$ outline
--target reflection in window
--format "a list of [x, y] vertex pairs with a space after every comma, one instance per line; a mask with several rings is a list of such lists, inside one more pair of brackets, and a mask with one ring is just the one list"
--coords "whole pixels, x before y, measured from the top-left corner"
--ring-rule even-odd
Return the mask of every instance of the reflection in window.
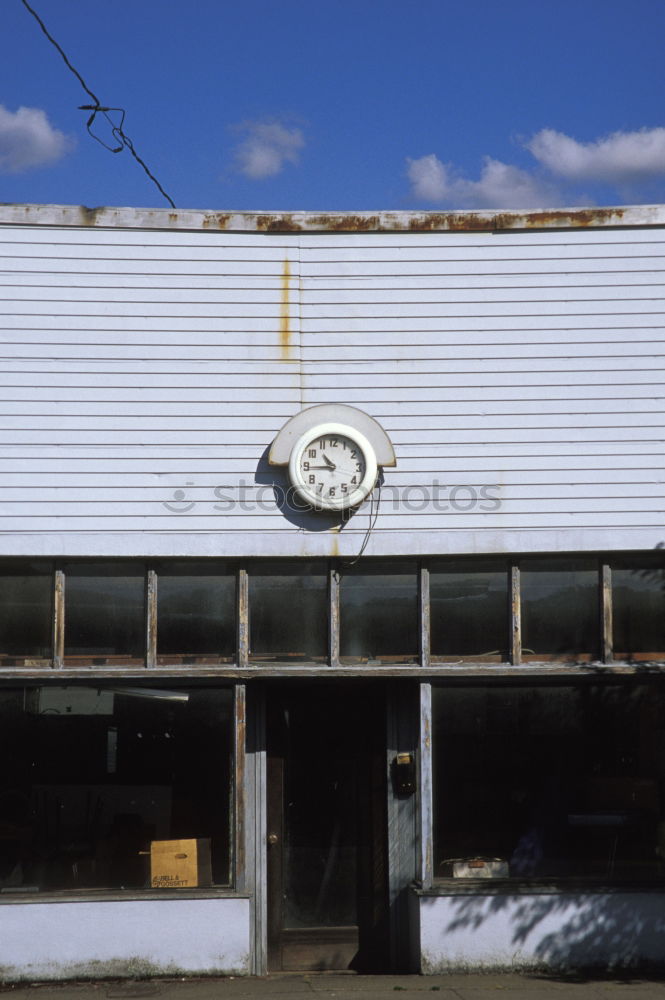
[[47, 563], [22, 561], [18, 563], [0, 563], [0, 666], [34, 665], [34, 659], [50, 659], [52, 655], [53, 588], [54, 584], [53, 567]]
[[214, 561], [203, 563], [183, 561], [166, 565], [158, 570], [157, 604], [158, 608], [157, 639], [157, 662], [210, 663], [233, 660], [235, 655], [236, 576], [233, 568]]
[[416, 564], [405, 562], [365, 563], [343, 569], [340, 590], [340, 657], [347, 662], [377, 661], [414, 662], [418, 657], [418, 597]]
[[145, 572], [142, 564], [134, 562], [77, 564], [66, 567], [65, 608], [65, 660], [72, 665], [101, 664], [109, 661], [142, 664], [145, 654]]
[[599, 654], [599, 583], [597, 565], [594, 560], [562, 559], [523, 559], [521, 566], [522, 656], [524, 660], [547, 660], [551, 659], [581, 661], [595, 660]]
[[662, 555], [652, 557], [643, 556], [630, 562], [618, 560], [612, 567], [613, 615], [614, 639], [614, 658], [618, 660], [638, 659], [643, 660], [665, 660], [665, 563]]
[[0, 887], [4, 892], [99, 888], [142, 888], [150, 885], [149, 857], [143, 854], [154, 840], [202, 838], [211, 840], [213, 882], [229, 883], [231, 693], [228, 689], [200, 688], [156, 689], [119, 685], [25, 687], [0, 690]]
[[257, 563], [252, 566], [249, 576], [250, 654], [253, 660], [260, 659], [295, 661], [324, 660], [327, 655], [328, 615], [327, 595], [328, 591], [326, 565], [322, 561], [301, 563]]
[[498, 859], [512, 878], [570, 877], [612, 881], [662, 878], [665, 848], [665, 687], [661, 680], [651, 683], [618, 682], [540, 687], [435, 688], [433, 728], [436, 876], [453, 877], [457, 860]]
[[430, 573], [431, 630], [431, 654], [435, 660], [479, 660], [491, 662], [508, 661], [508, 574], [505, 562], [497, 560], [472, 561], [456, 559], [433, 563]]

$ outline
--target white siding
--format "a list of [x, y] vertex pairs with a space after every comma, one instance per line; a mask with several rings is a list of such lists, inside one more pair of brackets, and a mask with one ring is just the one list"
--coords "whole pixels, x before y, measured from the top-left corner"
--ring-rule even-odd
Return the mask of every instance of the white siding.
[[268, 234], [7, 224], [0, 228], [0, 554], [354, 554], [370, 522], [366, 506], [338, 533], [324, 517], [286, 518], [274, 504], [271, 481], [283, 481], [283, 472], [266, 465], [265, 452], [281, 425], [301, 408], [323, 402], [352, 403], [380, 420], [396, 447], [397, 467], [386, 471], [382, 500], [367, 554], [649, 548], [665, 540], [664, 401], [665, 232], [659, 227], [451, 233]]

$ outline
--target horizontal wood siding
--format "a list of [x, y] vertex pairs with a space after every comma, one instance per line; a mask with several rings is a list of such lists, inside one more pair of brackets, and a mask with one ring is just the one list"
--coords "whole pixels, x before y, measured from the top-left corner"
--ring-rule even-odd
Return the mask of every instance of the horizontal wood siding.
[[659, 227], [489, 233], [269, 234], [0, 225], [0, 554], [97, 555], [354, 555], [377, 509], [364, 506], [343, 526], [320, 516], [285, 512], [277, 505], [286, 484], [284, 471], [267, 465], [267, 448], [284, 421], [304, 407], [326, 402], [350, 403], [377, 417], [394, 442], [398, 466], [387, 470], [367, 555], [651, 548], [665, 540], [665, 336], [665, 235]]

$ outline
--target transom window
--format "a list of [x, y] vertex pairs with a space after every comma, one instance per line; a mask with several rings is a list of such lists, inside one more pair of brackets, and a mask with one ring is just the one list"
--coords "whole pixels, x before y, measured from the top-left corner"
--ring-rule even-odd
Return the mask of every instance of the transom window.
[[126, 560], [52, 562], [36, 560], [0, 560], [0, 668], [260, 667], [262, 663], [375, 667], [400, 664], [431, 668], [536, 664], [665, 663], [665, 554], [660, 552], [603, 556], [582, 555], [510, 558], [363, 559], [351, 565], [340, 560], [258, 560], [241, 563], [218, 559], [147, 562]]

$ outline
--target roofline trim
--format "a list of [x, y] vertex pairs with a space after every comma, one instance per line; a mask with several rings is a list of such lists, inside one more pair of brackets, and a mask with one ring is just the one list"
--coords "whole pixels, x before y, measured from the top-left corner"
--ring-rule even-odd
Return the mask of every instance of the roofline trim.
[[84, 206], [65, 205], [0, 204], [0, 225], [12, 225], [125, 229], [140, 229], [293, 234], [304, 233], [376, 233], [493, 232], [529, 230], [617, 228], [665, 226], [665, 205], [651, 205], [547, 209], [527, 211], [388, 211], [366, 212], [262, 212], [154, 209], [126, 207], [108, 207], [88, 208]]

